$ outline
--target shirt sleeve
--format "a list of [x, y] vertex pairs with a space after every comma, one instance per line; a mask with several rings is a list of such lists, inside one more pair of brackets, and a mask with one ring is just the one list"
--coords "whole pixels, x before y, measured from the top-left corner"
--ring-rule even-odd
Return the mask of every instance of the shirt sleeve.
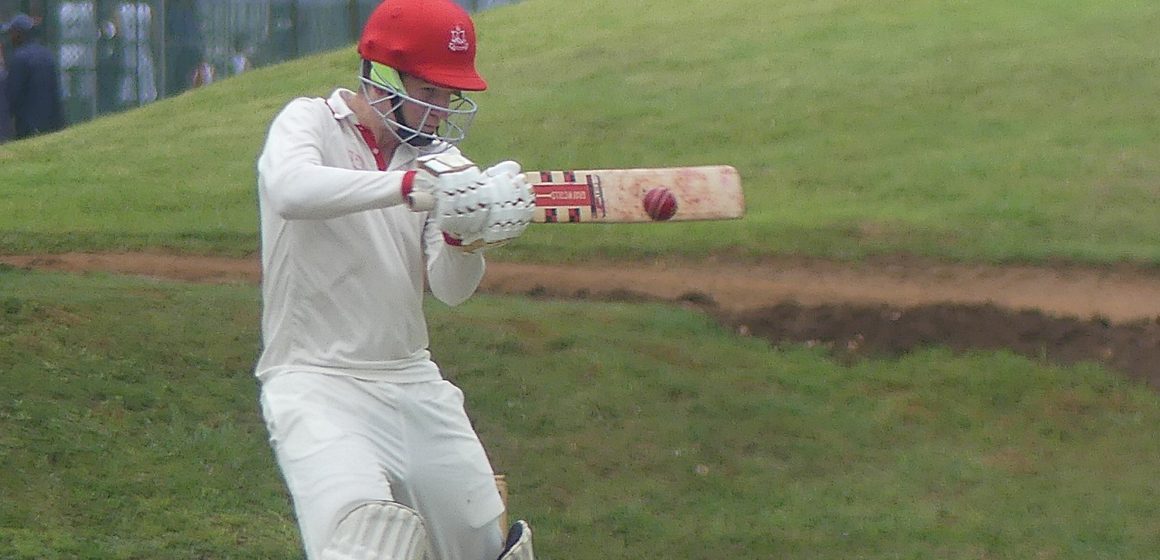
[[481, 251], [474, 253], [467, 253], [451, 247], [444, 242], [442, 232], [433, 220], [426, 220], [424, 227], [423, 242], [425, 255], [427, 260], [427, 277], [431, 292], [438, 299], [447, 305], [454, 306], [466, 301], [477, 289], [485, 271], [485, 261]]
[[329, 109], [322, 100], [299, 98], [287, 105], [271, 124], [266, 143], [258, 161], [258, 171], [263, 196], [273, 211], [285, 219], [329, 219], [357, 212], [403, 204], [401, 186], [404, 171], [354, 170], [325, 164], [326, 142], [334, 133], [335, 121]]

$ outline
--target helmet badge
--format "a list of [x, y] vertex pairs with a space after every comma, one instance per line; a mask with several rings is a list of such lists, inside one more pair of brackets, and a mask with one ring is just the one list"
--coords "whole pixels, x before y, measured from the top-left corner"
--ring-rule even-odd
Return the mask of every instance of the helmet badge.
[[466, 37], [466, 31], [462, 25], [457, 24], [454, 28], [451, 29], [451, 34], [448, 49], [454, 52], [461, 52], [469, 50], [469, 43]]

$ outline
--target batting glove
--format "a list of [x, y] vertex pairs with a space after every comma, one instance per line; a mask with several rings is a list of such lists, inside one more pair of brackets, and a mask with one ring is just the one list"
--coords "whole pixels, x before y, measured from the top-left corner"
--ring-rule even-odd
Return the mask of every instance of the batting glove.
[[498, 247], [520, 236], [531, 222], [535, 208], [534, 195], [521, 170], [521, 165], [513, 161], [504, 161], [486, 170], [475, 184], [476, 202], [484, 207], [485, 213], [482, 226], [477, 229], [474, 221], [468, 223], [457, 218], [445, 219], [442, 223], [445, 241], [449, 244], [469, 252]]
[[464, 206], [472, 203], [468, 200], [462, 200], [481, 176], [479, 168], [472, 162], [461, 155], [453, 153], [439, 153], [418, 158], [418, 168], [405, 174], [402, 183], [402, 192], [404, 200], [410, 209], [417, 212], [423, 211], [443, 213], [469, 213], [477, 209]]

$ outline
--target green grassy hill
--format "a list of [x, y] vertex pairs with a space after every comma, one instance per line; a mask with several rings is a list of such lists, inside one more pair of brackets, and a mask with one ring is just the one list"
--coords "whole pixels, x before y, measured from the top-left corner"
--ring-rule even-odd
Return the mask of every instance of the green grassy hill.
[[[496, 257], [543, 260], [624, 257], [802, 254], [842, 258], [903, 252], [956, 260], [1160, 263], [1160, 159], [1160, 74], [1155, 72], [1154, 31], [1160, 27], [1160, 6], [1148, 3], [1064, 2], [1017, 4], [995, 0], [955, 4], [921, 1], [772, 3], [756, 0], [638, 2], [535, 0], [479, 13], [480, 66], [492, 89], [478, 97], [483, 109], [464, 148], [481, 163], [514, 157], [530, 168], [622, 167], [727, 163], [738, 167], [746, 186], [750, 213], [743, 222], [625, 226], [538, 227]], [[356, 63], [352, 48], [249, 73], [131, 112], [87, 123], [53, 136], [0, 147], [0, 252], [157, 247], [241, 255], [256, 248], [254, 162], [270, 119], [294, 95], [325, 95], [334, 85], [354, 86]]]

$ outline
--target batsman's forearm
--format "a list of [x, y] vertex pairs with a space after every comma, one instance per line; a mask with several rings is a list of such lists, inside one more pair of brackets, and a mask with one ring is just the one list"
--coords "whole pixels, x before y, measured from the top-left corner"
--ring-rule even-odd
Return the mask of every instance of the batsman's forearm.
[[257, 164], [262, 201], [269, 209], [285, 219], [327, 219], [367, 210], [403, 204], [402, 185], [404, 171], [354, 170], [329, 160], [351, 157], [344, 153], [327, 153], [327, 137], [318, 131], [326, 121], [333, 122], [333, 116], [325, 106], [310, 100], [300, 99], [290, 104], [277, 116], [272, 124]]
[[432, 295], [449, 306], [454, 306], [464, 302], [473, 295], [483, 278], [486, 266], [482, 252], [468, 253], [447, 246], [443, 241], [442, 233], [429, 222], [425, 230], [425, 245], [427, 256], [427, 277]]
[[402, 172], [359, 171], [309, 164], [282, 167], [264, 166], [259, 162], [259, 184], [263, 198], [277, 214], [286, 219], [329, 219], [362, 211], [399, 205], [404, 202], [401, 190]]

